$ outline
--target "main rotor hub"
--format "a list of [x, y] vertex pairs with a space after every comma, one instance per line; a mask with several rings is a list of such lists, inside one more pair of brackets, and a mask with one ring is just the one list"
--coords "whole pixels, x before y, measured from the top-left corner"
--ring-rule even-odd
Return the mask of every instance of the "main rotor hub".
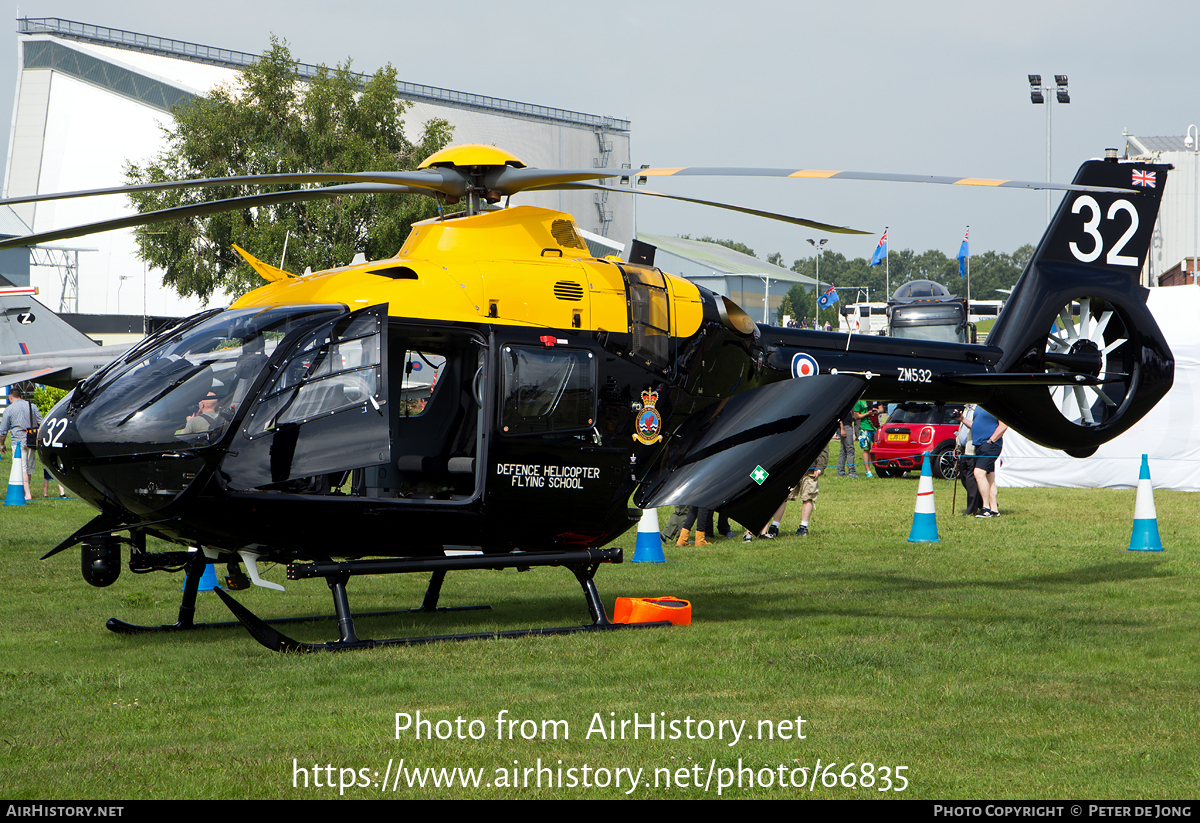
[[1086, 338], [1080, 338], [1071, 347], [1069, 354], [1080, 357], [1081, 364], [1086, 363], [1079, 371], [1095, 376], [1098, 376], [1104, 367], [1104, 361], [1100, 348], [1093, 340]]
[[484, 167], [488, 166], [525, 168], [526, 164], [515, 156], [497, 147], [479, 144], [463, 144], [445, 148], [435, 153], [419, 164], [418, 169], [445, 167], [464, 169], [470, 167]]

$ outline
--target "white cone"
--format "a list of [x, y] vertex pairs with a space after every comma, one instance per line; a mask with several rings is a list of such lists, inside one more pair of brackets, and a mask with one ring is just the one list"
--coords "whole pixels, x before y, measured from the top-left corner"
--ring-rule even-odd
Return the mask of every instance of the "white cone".
[[[14, 442], [13, 447], [13, 458], [10, 473], [10, 478], [6, 496], [5, 505], [26, 505], [24, 493], [24, 474], [21, 444]], [[24, 430], [14, 430], [14, 434], [18, 431]]]
[[1134, 522], [1129, 551], [1164, 551], [1159, 534], [1156, 512], [1153, 496], [1153, 488], [1149, 472], [1147, 455], [1143, 453], [1135, 503]]
[[665, 562], [665, 558], [660, 537], [657, 508], [643, 510], [642, 518], [639, 522], [634, 555], [632, 562], [637, 563], [647, 562], [660, 563]]
[[934, 492], [929, 453], [925, 453], [920, 477], [912, 527], [908, 542], [940, 542], [937, 530], [934, 503]]

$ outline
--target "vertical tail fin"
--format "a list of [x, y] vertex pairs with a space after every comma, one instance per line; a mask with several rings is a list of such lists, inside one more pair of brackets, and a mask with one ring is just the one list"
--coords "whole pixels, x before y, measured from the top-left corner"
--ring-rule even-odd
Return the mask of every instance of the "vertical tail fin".
[[49, 354], [57, 351], [83, 349], [98, 346], [95, 342], [75, 329], [30, 295], [20, 294], [16, 295], [0, 293], [0, 357], [30, 354]]
[[997, 369], [1004, 372], [1079, 372], [1101, 377], [1106, 382], [1098, 387], [1070, 386], [1050, 390], [1031, 387], [998, 389], [985, 407], [1038, 442], [1079, 457], [1089, 455], [1102, 443], [1130, 427], [1164, 396], [1173, 382], [1174, 359], [1163, 334], [1146, 307], [1146, 291], [1139, 284], [1170, 165], [1122, 161], [1113, 156], [1084, 163], [1073, 181], [1077, 184], [1121, 189], [1117, 192], [1068, 192], [987, 340], [1005, 351]]

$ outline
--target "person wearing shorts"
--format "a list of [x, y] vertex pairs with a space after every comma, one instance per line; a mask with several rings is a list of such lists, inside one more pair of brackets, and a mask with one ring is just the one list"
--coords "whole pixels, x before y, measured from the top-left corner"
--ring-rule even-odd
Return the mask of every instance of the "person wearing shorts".
[[[824, 449], [796, 486], [789, 488], [787, 498], [782, 502], [769, 523], [763, 526], [757, 537], [765, 539], [775, 539], [778, 535], [782, 520], [789, 502], [800, 499], [802, 503], [803, 524], [797, 532], [799, 536], [807, 536], [807, 524], [818, 493], [817, 479], [827, 466], [829, 458], [829, 444], [826, 442]], [[757, 536], [747, 528], [743, 537], [743, 542], [751, 542]]]
[[805, 474], [800, 484], [789, 493], [789, 500], [799, 498], [802, 504], [801, 522], [797, 532], [798, 537], [806, 537], [809, 533], [809, 524], [815, 507], [815, 503], [819, 493], [819, 478], [827, 466], [829, 454], [828, 443], [825, 448], [814, 463]]
[[975, 517], [981, 518], [999, 517], [995, 476], [996, 463], [1002, 452], [1002, 437], [1009, 427], [982, 408], [976, 408], [971, 425], [972, 439], [976, 456], [974, 474], [979, 490], [980, 502], [983, 508]]

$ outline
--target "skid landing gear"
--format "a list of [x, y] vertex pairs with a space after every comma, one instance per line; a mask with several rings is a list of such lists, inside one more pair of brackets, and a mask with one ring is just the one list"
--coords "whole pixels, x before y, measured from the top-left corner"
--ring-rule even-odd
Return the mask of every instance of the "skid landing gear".
[[[601, 563], [618, 563], [622, 561], [621, 549], [586, 549], [571, 551], [500, 555], [483, 555], [405, 560], [329, 561], [288, 565], [288, 579], [324, 577], [332, 591], [339, 632], [339, 640], [322, 643], [306, 643], [297, 641], [277, 631], [219, 588], [217, 594], [249, 632], [264, 646], [275, 651], [313, 652], [372, 648], [396, 645], [414, 645], [451, 640], [511, 638], [633, 628], [665, 627], [671, 625], [669, 621], [640, 624], [615, 624], [609, 621], [594, 583], [594, 576]], [[351, 575], [433, 572], [423, 606], [410, 611], [438, 612], [437, 602], [446, 570], [528, 568], [534, 566], [567, 566], [580, 582], [593, 623], [586, 625], [565, 627], [373, 640], [358, 638], [346, 593], [346, 583]]]
[[[221, 628], [236, 628], [244, 625], [240, 620], [206, 623], [194, 622], [196, 600], [199, 583], [207, 562], [202, 552], [189, 552], [186, 564], [186, 578], [181, 602], [176, 623], [157, 626], [146, 626], [133, 624], [111, 617], [106, 623], [106, 628], [115, 633], [126, 635], [149, 633], [192, 631]], [[422, 605], [417, 608], [363, 613], [358, 616], [367, 617], [386, 616], [416, 612], [489, 610], [492, 606], [484, 605], [456, 607], [438, 607], [437, 602], [445, 573], [441, 571], [433, 574]], [[254, 618], [261, 623], [280, 624], [321, 622], [319, 621], [340, 620], [339, 614], [261, 620]], [[216, 591], [226, 602], [235, 602], [218, 587]]]

